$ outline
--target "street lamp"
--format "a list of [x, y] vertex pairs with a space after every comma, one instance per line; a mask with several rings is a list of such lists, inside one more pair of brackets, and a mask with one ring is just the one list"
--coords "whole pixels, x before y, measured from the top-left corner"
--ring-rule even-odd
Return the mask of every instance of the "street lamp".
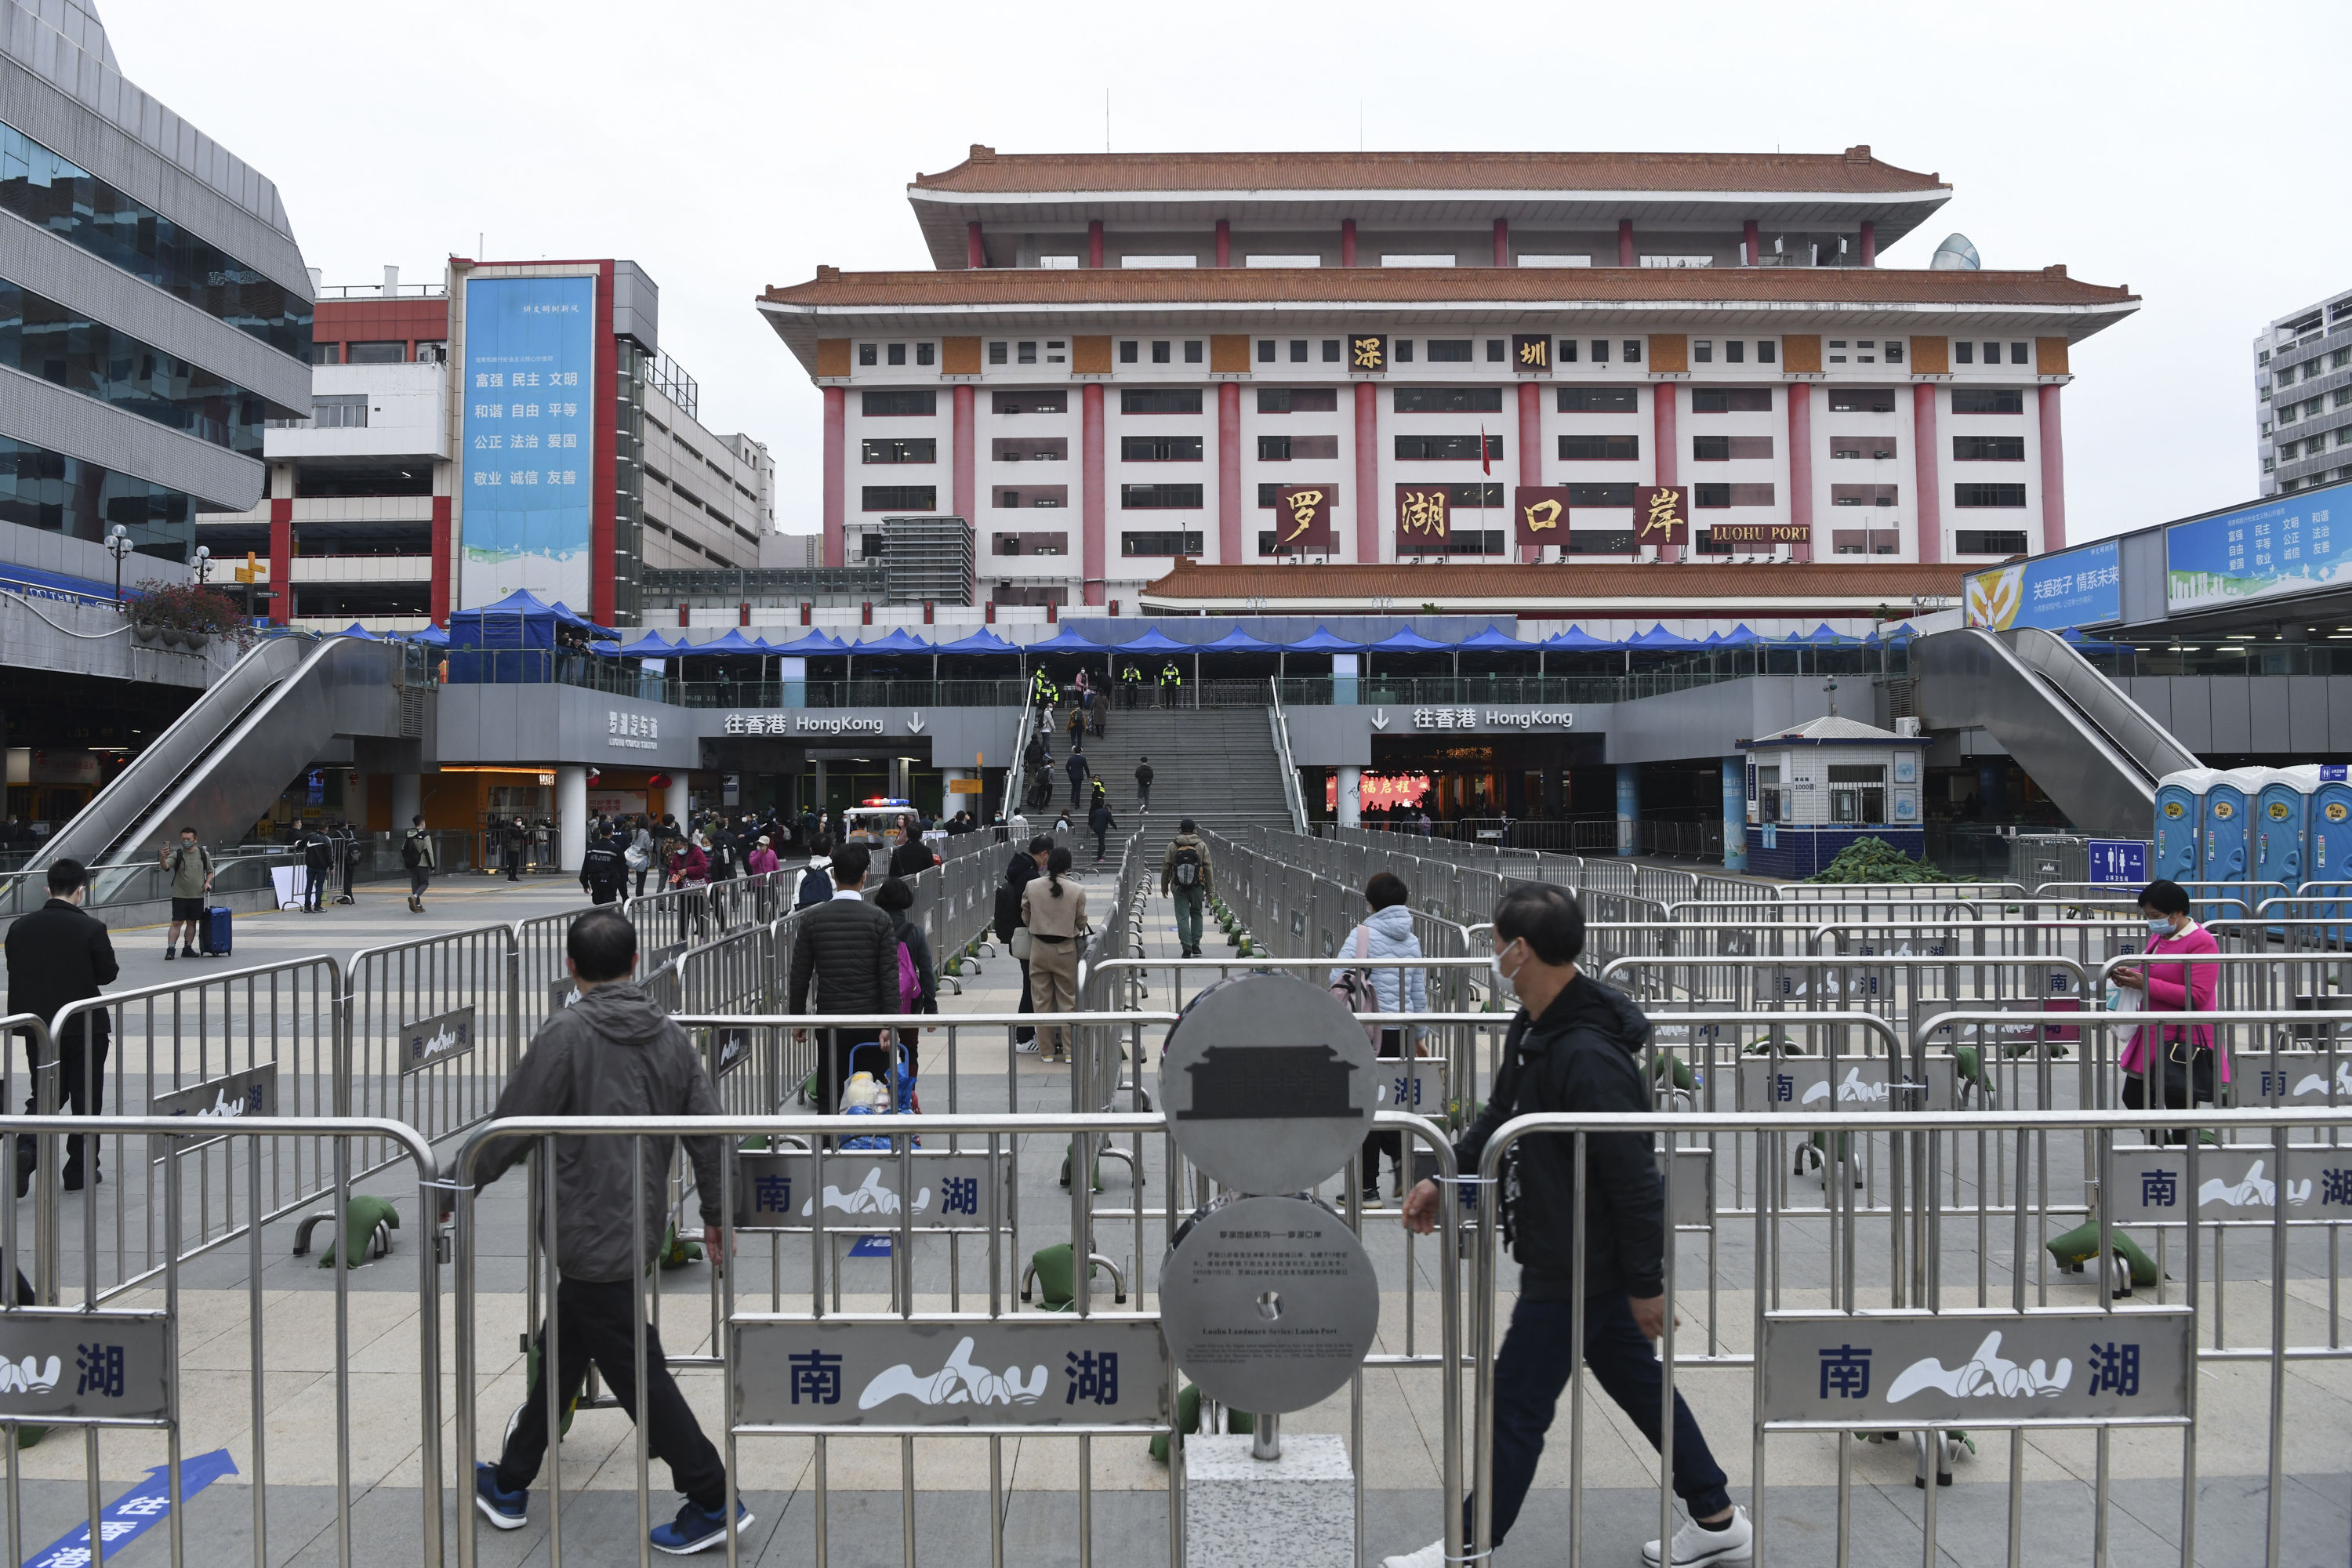
[[194, 551], [194, 561], [199, 584], [207, 584], [210, 571], [214, 564], [209, 548], [199, 544]]
[[119, 610], [121, 605], [121, 574], [123, 559], [132, 549], [127, 526], [118, 523], [113, 525], [104, 542], [104, 547], [113, 557], [115, 563], [115, 600]]

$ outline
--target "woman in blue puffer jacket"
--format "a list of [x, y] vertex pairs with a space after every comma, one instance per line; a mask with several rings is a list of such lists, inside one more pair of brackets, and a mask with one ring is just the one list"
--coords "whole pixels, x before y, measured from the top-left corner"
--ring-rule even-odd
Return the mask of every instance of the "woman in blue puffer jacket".
[[[1383, 872], [1370, 879], [1364, 892], [1371, 912], [1366, 921], [1350, 931], [1335, 956], [1343, 961], [1424, 956], [1412, 927], [1409, 889], [1400, 877]], [[1366, 970], [1381, 1012], [1421, 1012], [1428, 1010], [1425, 971], [1418, 968], [1381, 966]], [[1382, 1151], [1397, 1174], [1397, 1191], [1401, 1196], [1412, 1184], [1403, 1161], [1403, 1134], [1376, 1132], [1366, 1135], [1361, 1150], [1362, 1199], [1367, 1205], [1380, 1202], [1379, 1178]], [[1403, 1058], [1405, 1028], [1382, 1028], [1378, 1054], [1384, 1058]], [[1422, 1030], [1414, 1027], [1417, 1056]], [[1334, 971], [1331, 979], [1335, 984], [1343, 971]]]

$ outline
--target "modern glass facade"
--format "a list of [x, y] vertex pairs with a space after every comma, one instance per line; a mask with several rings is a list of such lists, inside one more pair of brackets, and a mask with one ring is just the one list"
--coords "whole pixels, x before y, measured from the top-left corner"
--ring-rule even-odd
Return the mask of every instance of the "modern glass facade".
[[0, 363], [254, 458], [262, 458], [267, 401], [200, 367], [140, 342], [118, 329], [0, 279]]
[[12, 438], [0, 437], [0, 521], [95, 542], [102, 541], [115, 523], [125, 525], [137, 552], [178, 562], [188, 561], [194, 547], [195, 501], [191, 496]]
[[0, 125], [0, 206], [293, 357], [308, 360], [312, 332], [312, 307], [299, 296], [10, 126]]

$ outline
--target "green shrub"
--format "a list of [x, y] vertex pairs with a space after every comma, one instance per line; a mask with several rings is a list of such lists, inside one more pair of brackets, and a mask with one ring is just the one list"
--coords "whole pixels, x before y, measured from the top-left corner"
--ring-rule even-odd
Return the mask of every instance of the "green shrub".
[[1941, 883], [1971, 879], [1946, 875], [1929, 862], [1911, 858], [1882, 838], [1872, 837], [1856, 839], [1841, 851], [1826, 868], [1806, 880], [1814, 883], [1848, 884], [1895, 883]]

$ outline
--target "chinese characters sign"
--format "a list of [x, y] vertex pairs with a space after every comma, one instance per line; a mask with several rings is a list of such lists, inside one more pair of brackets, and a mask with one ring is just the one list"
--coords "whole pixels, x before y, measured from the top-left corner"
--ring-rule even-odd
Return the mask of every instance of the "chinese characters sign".
[[1683, 545], [1688, 542], [1687, 490], [1680, 486], [1637, 486], [1633, 495], [1634, 536], [1637, 546]]
[[1399, 554], [1412, 553], [1443, 546], [1450, 537], [1450, 492], [1444, 485], [1398, 485], [1396, 490], [1395, 543]]
[[463, 406], [461, 605], [467, 609], [491, 604], [519, 589], [584, 610], [592, 604], [595, 365], [595, 278], [469, 278], [465, 286], [465, 359], [459, 393]]
[[1957, 1071], [1952, 1057], [1938, 1054], [1927, 1058], [1925, 1097], [1907, 1095], [1912, 1104], [1899, 1103], [1885, 1058], [1844, 1058], [1833, 1062], [1823, 1057], [1785, 1057], [1776, 1063], [1766, 1058], [1744, 1058], [1739, 1064], [1739, 1107], [1748, 1110], [1866, 1112], [1903, 1110], [1949, 1110], [1957, 1103]]
[[[413, 1074], [445, 1060], [470, 1053], [475, 1047], [475, 1008], [470, 1005], [402, 1026], [400, 1032], [400, 1069], [404, 1076]], [[562, 983], [568, 991], [569, 981]]]
[[2193, 1320], [2187, 1309], [2161, 1308], [2101, 1312], [1775, 1312], [1766, 1315], [1761, 1411], [1768, 1428], [1787, 1429], [1951, 1427], [1982, 1428], [2128, 1420], [2185, 1420]]
[[1967, 625], [2000, 630], [2023, 626], [2055, 630], [2121, 620], [2119, 549], [2113, 540], [2094, 545], [1970, 575], [1964, 584]]
[[178, 1089], [154, 1095], [150, 1101], [149, 1115], [220, 1119], [247, 1116], [268, 1117], [277, 1115], [276, 1063], [265, 1063]]
[[0, 1419], [54, 1423], [63, 1421], [163, 1421], [170, 1416], [170, 1385], [173, 1362], [172, 1326], [162, 1313], [26, 1310], [0, 1315]]
[[608, 746], [634, 750], [656, 750], [659, 739], [659, 717], [656, 713], [608, 710]]
[[[905, 1208], [897, 1154], [845, 1152], [824, 1160], [823, 1194], [814, 1191], [813, 1158], [803, 1152], [741, 1154], [734, 1187], [737, 1227], [747, 1231], [813, 1228], [816, 1198], [822, 1195], [827, 1229], [898, 1228]], [[915, 1192], [911, 1217], [916, 1229], [986, 1229], [992, 1215], [1001, 1226], [1010, 1222], [1010, 1156], [1000, 1157], [998, 1190], [992, 1202], [987, 1188], [987, 1155], [918, 1150], [913, 1157]]]
[[2175, 611], [2318, 590], [2352, 576], [2352, 540], [2339, 551], [2332, 537], [2332, 510], [2352, 495], [2352, 490], [2339, 485], [2284, 496], [2210, 517], [2172, 525], [2166, 530], [2168, 606]]
[[[2273, 1221], [2283, 1189], [2290, 1219], [2338, 1220], [2352, 1218], [2352, 1150], [2319, 1145], [2290, 1148], [2284, 1160], [2273, 1146], [2231, 1145], [2200, 1150], [2194, 1192], [2189, 1182], [2187, 1151], [2177, 1147], [2118, 1147], [2114, 1153], [2114, 1224], [2185, 1223], [2193, 1216], [2205, 1221]], [[2323, 1060], [2318, 1065], [2274, 1073], [2249, 1065], [2240, 1091], [2246, 1104], [2326, 1104], [2333, 1085]]]
[[1333, 487], [1327, 485], [1278, 487], [1276, 494], [1276, 541], [1277, 549], [1328, 552], [1335, 548], [1335, 534], [1332, 516]]
[[1349, 367], [1352, 372], [1370, 374], [1384, 373], [1388, 366], [1387, 340], [1382, 334], [1351, 334], [1349, 339]]
[[1515, 335], [1512, 340], [1512, 362], [1516, 369], [1521, 372], [1544, 372], [1552, 369], [1551, 339], [1542, 335]]
[[[1413, 807], [1419, 806], [1431, 786], [1428, 775], [1422, 773], [1384, 775], [1365, 772], [1360, 779], [1360, 804], [1366, 810]], [[1326, 809], [1337, 810], [1337, 781], [1335, 776], [1326, 775]]]
[[1157, 1318], [1098, 1312], [1087, 1318], [1033, 1313], [994, 1321], [978, 1315], [948, 1321], [910, 1322], [899, 1319], [844, 1316], [820, 1320], [740, 1316], [734, 1323], [732, 1420], [746, 1427], [1064, 1426], [1149, 1428], [1163, 1424], [1168, 1370]]
[[1515, 488], [1513, 503], [1515, 543], [1523, 546], [1555, 545], [1566, 550], [1570, 525], [1570, 492], [1567, 487], [1538, 487], [1522, 486]]

